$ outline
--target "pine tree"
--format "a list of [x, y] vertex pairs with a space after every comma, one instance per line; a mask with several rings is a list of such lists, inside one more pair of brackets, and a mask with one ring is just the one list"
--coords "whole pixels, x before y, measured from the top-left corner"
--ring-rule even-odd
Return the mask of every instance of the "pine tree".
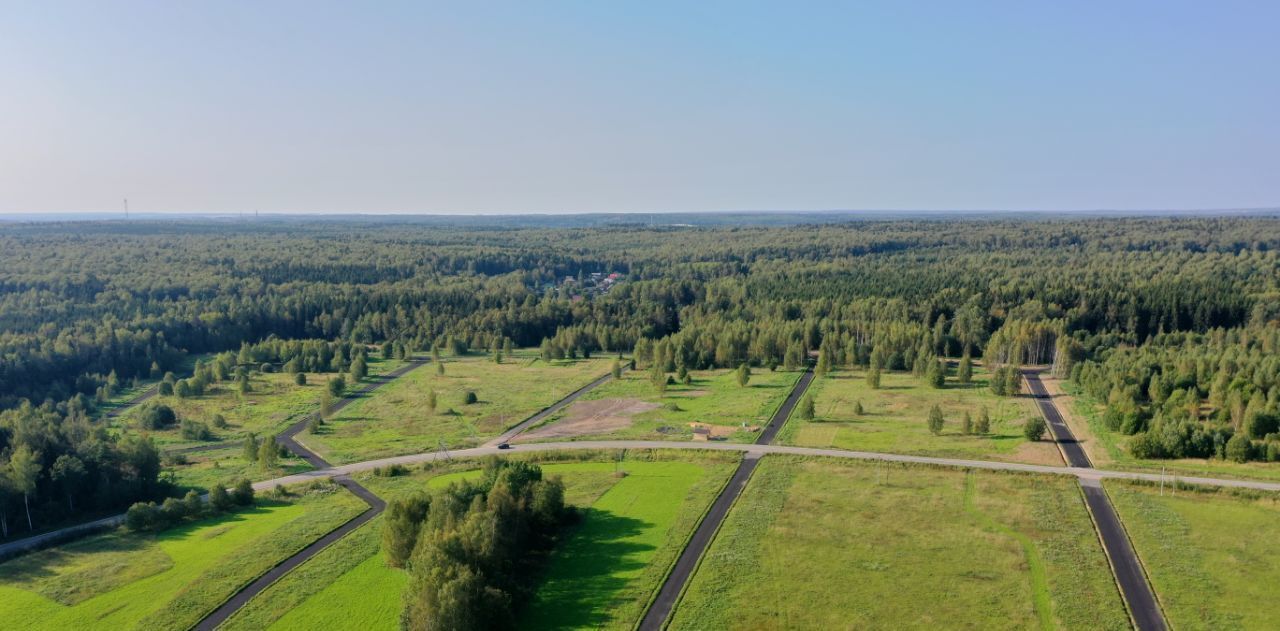
[[960, 384], [969, 384], [972, 379], [972, 360], [969, 354], [967, 352], [962, 358], [960, 362], [957, 374], [957, 379]]
[[970, 412], [966, 410], [964, 413], [962, 420], [962, 433], [969, 436], [973, 431], [973, 424]]
[[613, 379], [620, 379], [622, 375], [622, 370], [621, 363], [615, 358], [611, 366], [611, 375]]
[[855, 401], [853, 411], [856, 416], [862, 416], [864, 413], [864, 409], [862, 404], [860, 400]]
[[428, 392], [427, 397], [426, 405], [430, 413], [434, 414], [437, 408], [438, 404], [437, 392], [433, 389]]
[[435, 362], [436, 369], [436, 373], [439, 377], [445, 374], [445, 366], [443, 362]]
[[881, 384], [881, 373], [879, 367], [871, 367], [866, 374], [866, 384], [873, 389], [879, 389]]
[[929, 358], [925, 360], [928, 365], [926, 371], [926, 382], [932, 387], [939, 390], [945, 386], [945, 369], [942, 362], [934, 358]]
[[931, 433], [935, 435], [939, 435], [943, 429], [945, 421], [941, 409], [936, 403], [931, 408], [928, 415], [927, 424]]
[[258, 451], [258, 465], [265, 471], [273, 469], [276, 465], [279, 450], [273, 438], [267, 437], [261, 441]]
[[259, 454], [259, 441], [255, 434], [249, 433], [246, 437], [243, 444], [243, 456], [245, 460], [251, 463], [257, 462]]
[[747, 364], [743, 363], [739, 367], [736, 372], [736, 378], [737, 382], [741, 387], [745, 387], [748, 385], [751, 375], [750, 369]]

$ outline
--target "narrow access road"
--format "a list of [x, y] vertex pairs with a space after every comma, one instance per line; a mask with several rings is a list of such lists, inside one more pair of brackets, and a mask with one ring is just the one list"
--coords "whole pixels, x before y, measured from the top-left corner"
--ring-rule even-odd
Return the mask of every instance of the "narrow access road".
[[512, 427], [498, 436], [486, 442], [483, 446], [490, 447], [509, 442], [530, 428], [536, 425], [548, 417], [558, 412], [574, 402], [583, 395], [612, 379], [612, 372], [600, 377], [575, 391], [548, 407]]
[[[387, 503], [371, 491], [345, 475], [333, 476], [334, 482], [348, 490], [366, 503], [369, 508], [293, 555], [287, 558], [246, 586], [199, 622], [195, 628], [199, 631], [212, 631], [273, 583], [329, 546], [370, 521], [385, 510]], [[276, 442], [307, 462], [317, 469], [328, 469], [332, 466], [320, 456], [297, 441], [295, 436], [304, 430], [314, 415], [309, 414], [291, 425], [276, 438]], [[349, 393], [331, 408], [330, 413], [340, 410], [359, 398], [425, 364], [427, 360], [415, 360], [376, 378], [362, 387]]]
[[[1168, 627], [1150, 584], [1119, 517], [1102, 487], [1101, 478], [1081, 477], [1080, 481], [1087, 506], [1123, 597], [1138, 631], [1165, 631]], [[1024, 377], [1068, 465], [1080, 469], [1092, 468], [1090, 461], [1068, 426], [1039, 378], [1039, 371], [1024, 371]]]
[[[727, 514], [748, 483], [758, 464], [762, 454], [748, 452], [687, 543], [642, 619], [638, 629], [642, 631], [656, 631], [663, 628], [699, 562], [713, 540]], [[790, 416], [801, 397], [814, 378], [814, 374], [810, 368], [797, 381], [788, 396], [776, 411], [755, 442], [756, 445], [769, 445]]]
[[370, 504], [370, 508], [332, 531], [274, 567], [248, 585], [199, 622], [194, 628], [199, 631], [212, 631], [273, 583], [329, 546], [364, 525], [385, 510], [385, 502], [364, 487], [346, 477], [338, 477], [333, 480]]

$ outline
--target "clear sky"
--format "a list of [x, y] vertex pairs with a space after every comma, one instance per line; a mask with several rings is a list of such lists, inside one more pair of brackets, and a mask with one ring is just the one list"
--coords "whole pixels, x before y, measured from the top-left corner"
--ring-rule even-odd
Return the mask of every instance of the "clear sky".
[[1164, 209], [1280, 206], [1280, 1], [1161, 1], [715, 2], [518, 1], [514, 2], [84, 2], [0, 0], [0, 212], [117, 211], [127, 195], [135, 212], [629, 212], [772, 209]]

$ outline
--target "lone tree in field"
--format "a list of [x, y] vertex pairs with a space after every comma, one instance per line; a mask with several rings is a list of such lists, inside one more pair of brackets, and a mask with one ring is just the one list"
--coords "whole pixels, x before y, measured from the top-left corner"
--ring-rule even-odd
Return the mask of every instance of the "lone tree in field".
[[1024, 424], [1023, 429], [1024, 436], [1030, 441], [1039, 441], [1044, 437], [1047, 428], [1044, 420], [1037, 416], [1028, 418]]
[[478, 402], [478, 398], [476, 393], [471, 390], [467, 390], [464, 396], [464, 404], [469, 405], [474, 404]]
[[969, 354], [967, 352], [961, 359], [957, 373], [957, 381], [962, 384], [969, 384], [972, 379], [972, 360]]
[[426, 404], [429, 411], [434, 414], [437, 408], [438, 404], [438, 399], [436, 391], [433, 389], [428, 392]]
[[436, 374], [441, 376], [445, 374], [445, 367], [443, 362], [435, 361], [436, 370]]
[[613, 379], [620, 379], [622, 375], [622, 368], [620, 362], [616, 359], [612, 362], [611, 370], [611, 374]]
[[857, 416], [862, 416], [864, 413], [864, 409], [860, 400], [854, 402], [853, 412]]
[[943, 428], [945, 421], [941, 409], [936, 403], [931, 408], [929, 412], [927, 422], [930, 432], [935, 435], [939, 435]]
[[974, 432], [979, 435], [985, 435], [989, 433], [991, 422], [987, 408], [985, 406], [981, 408], [974, 428]]
[[739, 365], [739, 367], [736, 372], [737, 383], [742, 387], [746, 387], [750, 381], [751, 373], [749, 366], [745, 363]]
[[328, 390], [329, 394], [336, 398], [341, 396], [346, 387], [346, 382], [342, 375], [337, 375], [328, 381]]
[[881, 377], [880, 368], [876, 367], [871, 367], [866, 374], [866, 384], [873, 389], [879, 389], [881, 384]]
[[801, 419], [808, 420], [812, 420], [815, 415], [815, 405], [812, 397], [807, 393], [801, 400], [799, 406], [799, 413]]
[[939, 389], [943, 388], [945, 384], [945, 364], [937, 359], [927, 359], [928, 365], [926, 369], [926, 380], [929, 385], [934, 388]]
[[358, 354], [356, 358], [351, 364], [349, 372], [353, 383], [358, 383], [364, 380], [367, 376], [367, 364], [363, 356]]
[[294, 381], [295, 385], [300, 386], [306, 385], [307, 381], [306, 374], [302, 372], [297, 372], [294, 376]]
[[493, 360], [495, 364], [503, 364], [503, 353], [501, 349], [495, 348], [493, 354]]
[[264, 471], [269, 470], [275, 467], [279, 453], [275, 440], [269, 436], [264, 438], [259, 447], [258, 462], [260, 466]]
[[259, 454], [259, 442], [255, 434], [249, 433], [246, 437], [243, 444], [243, 456], [245, 460], [251, 463], [257, 462]]
[[973, 430], [973, 424], [971, 415], [967, 409], [964, 413], [962, 420], [962, 433], [966, 435], [972, 434]]

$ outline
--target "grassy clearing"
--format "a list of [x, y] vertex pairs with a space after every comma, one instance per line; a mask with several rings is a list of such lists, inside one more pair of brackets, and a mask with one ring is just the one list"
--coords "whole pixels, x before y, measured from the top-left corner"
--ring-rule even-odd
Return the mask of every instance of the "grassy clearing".
[[0, 616], [7, 628], [40, 629], [94, 628], [187, 629], [264, 571], [365, 509], [364, 503], [328, 484], [324, 492], [314, 491], [291, 502], [265, 502], [245, 511], [190, 524], [155, 535], [113, 532], [45, 550], [0, 564]]
[[[563, 476], [567, 503], [585, 508], [584, 518], [549, 559], [545, 583], [522, 621], [522, 628], [581, 626], [632, 627], [701, 516], [733, 467], [731, 459], [705, 460], [543, 463], [545, 474]], [[397, 629], [406, 574], [386, 566], [379, 548], [379, 519], [326, 550], [261, 594], [227, 623], [226, 629]], [[442, 486], [481, 474], [479, 469], [434, 474], [430, 472], [392, 478], [364, 477], [361, 482], [386, 497]], [[616, 468], [628, 473], [624, 478], [615, 475]]]
[[1106, 489], [1123, 521], [1172, 627], [1179, 629], [1254, 629], [1275, 628], [1275, 609], [1270, 605], [1276, 584], [1280, 582], [1280, 547], [1274, 544], [1280, 537], [1280, 498], [1273, 494], [1264, 496], [1235, 495], [1224, 491], [1178, 491], [1176, 495], [1167, 487], [1162, 496], [1159, 487], [1107, 480]]
[[[336, 374], [307, 373], [307, 385], [295, 385], [293, 375], [282, 373], [253, 373], [250, 378], [252, 392], [241, 395], [234, 381], [212, 384], [203, 396], [180, 398], [176, 396], [157, 397], [153, 399], [172, 408], [180, 419], [191, 419], [211, 425], [214, 415], [221, 414], [229, 424], [226, 429], [214, 429], [215, 440], [239, 439], [251, 432], [261, 435], [277, 433], [299, 417], [317, 410], [327, 380]], [[194, 446], [202, 443], [183, 438], [177, 426], [170, 429], [149, 432], [160, 446], [171, 448]], [[116, 432], [137, 432], [136, 409], [111, 420], [109, 426]], [[403, 361], [370, 358], [368, 364], [371, 377], [399, 368]]]
[[172, 481], [181, 488], [192, 488], [206, 490], [219, 483], [226, 485], [239, 478], [245, 478], [256, 481], [286, 476], [311, 470], [311, 466], [301, 459], [296, 457], [282, 458], [278, 461], [278, 466], [266, 470], [255, 463], [251, 463], [243, 458], [243, 447], [237, 446], [183, 455], [184, 464], [170, 460], [165, 466], [164, 474], [172, 477]]
[[720, 530], [675, 612], [672, 629], [871, 628], [938, 628], [1011, 629], [1044, 628], [1128, 629], [1128, 619], [1074, 479], [946, 469], [782, 458], [766, 457]]
[[[567, 360], [548, 363], [524, 352], [498, 365], [485, 356], [444, 360], [445, 374], [440, 376], [432, 364], [418, 369], [346, 408], [316, 435], [304, 434], [298, 437], [309, 447], [331, 462], [343, 463], [432, 450], [443, 440], [450, 448], [474, 446], [541, 410], [609, 371], [611, 359]], [[433, 414], [426, 402], [432, 389], [437, 393], [437, 408]], [[463, 398], [469, 390], [477, 395], [478, 403], [466, 405]]]
[[[996, 397], [987, 386], [987, 373], [977, 366], [971, 384], [963, 385], [949, 379], [943, 389], [933, 388], [909, 373], [882, 373], [881, 388], [874, 389], [867, 385], [863, 371], [842, 371], [815, 380], [808, 391], [815, 401], [815, 419], [806, 422], [795, 413], [781, 433], [781, 442], [790, 445], [931, 456], [1031, 462], [1041, 464], [1062, 464], [1057, 450], [1050, 442], [1030, 443], [1023, 437], [1022, 426], [1026, 419], [1039, 414], [1030, 398]], [[975, 422], [982, 407], [988, 408], [992, 429], [986, 436], [964, 435], [962, 431], [962, 415], [968, 411]], [[947, 423], [940, 435], [931, 434], [927, 426], [927, 418], [932, 405], [940, 406]], [[859, 401], [864, 414], [855, 414], [855, 405]]]
[[[581, 400], [547, 421], [549, 425], [573, 416], [577, 406], [603, 400], [631, 400], [654, 404], [660, 407], [632, 415], [630, 425], [604, 432], [589, 432], [576, 436], [556, 439], [601, 439], [689, 440], [692, 436], [691, 423], [696, 422], [723, 427], [728, 440], [734, 442], [751, 442], [788, 395], [801, 373], [756, 369], [746, 387], [739, 386], [732, 370], [690, 371], [691, 385], [670, 385], [660, 397], [650, 381], [649, 372], [642, 370], [625, 373], [622, 379], [611, 381], [586, 394]], [[756, 429], [751, 431], [741, 429], [744, 423]]]
[[1061, 389], [1071, 397], [1066, 402], [1059, 398], [1058, 405], [1069, 405], [1075, 416], [1086, 423], [1096, 444], [1095, 449], [1104, 451], [1109, 461], [1105, 467], [1110, 469], [1155, 472], [1164, 470], [1173, 475], [1270, 480], [1280, 480], [1280, 464], [1260, 462], [1237, 463], [1223, 460], [1190, 458], [1174, 460], [1146, 460], [1133, 457], [1125, 446], [1129, 437], [1107, 428], [1103, 417], [1104, 404], [1089, 397], [1071, 382], [1061, 382]]

